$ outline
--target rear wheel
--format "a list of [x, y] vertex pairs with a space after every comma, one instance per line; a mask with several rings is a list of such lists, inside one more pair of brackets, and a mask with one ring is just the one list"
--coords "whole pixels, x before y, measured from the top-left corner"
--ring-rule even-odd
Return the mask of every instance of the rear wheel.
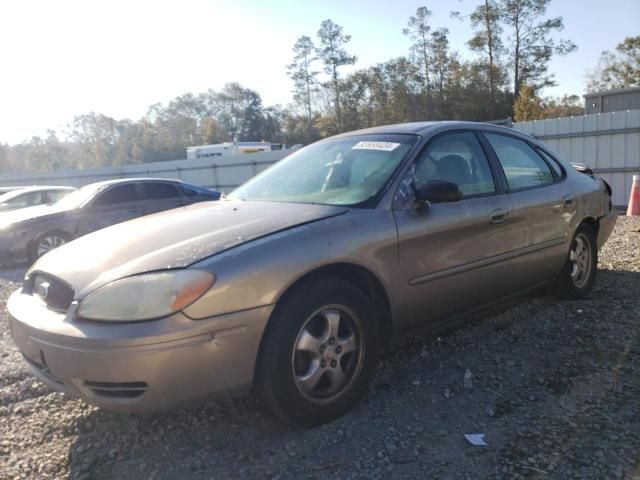
[[561, 298], [572, 299], [579, 299], [584, 297], [590, 290], [594, 282], [597, 269], [597, 255], [596, 238], [594, 230], [588, 225], [582, 224], [575, 233], [565, 265], [556, 282], [555, 291]]
[[29, 250], [29, 261], [32, 263], [46, 253], [67, 243], [71, 240], [72, 236], [65, 232], [47, 232], [36, 239], [32, 244]]
[[354, 407], [365, 394], [371, 381], [378, 359], [380, 342], [375, 312], [368, 297], [356, 286], [342, 279], [325, 277], [310, 281], [292, 291], [276, 309], [266, 331], [257, 365], [256, 380], [256, 392], [267, 409], [279, 419], [294, 426], [309, 427], [329, 422], [343, 415]]

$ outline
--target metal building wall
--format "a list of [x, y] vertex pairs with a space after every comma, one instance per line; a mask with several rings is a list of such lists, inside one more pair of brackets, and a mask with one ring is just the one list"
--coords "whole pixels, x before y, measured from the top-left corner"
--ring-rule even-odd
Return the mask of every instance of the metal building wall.
[[62, 185], [79, 187], [94, 182], [112, 179], [135, 177], [152, 177], [178, 179], [186, 182], [211, 188], [227, 193], [288, 154], [291, 150], [277, 150], [277, 151], [238, 155], [208, 159], [180, 160], [128, 165], [120, 167], [100, 168], [22, 173], [0, 175], [0, 186], [25, 185]]
[[585, 103], [585, 113], [589, 114], [598, 113], [605, 113], [617, 111], [622, 111], [640, 109], [640, 88], [635, 87], [631, 88], [616, 89], [598, 92], [594, 92], [584, 95]]
[[569, 161], [583, 163], [592, 168], [611, 185], [614, 193], [614, 205], [623, 206], [628, 203], [633, 174], [640, 174], [640, 110], [631, 110], [598, 114], [514, 123], [512, 128], [528, 133], [545, 142], [551, 149]]

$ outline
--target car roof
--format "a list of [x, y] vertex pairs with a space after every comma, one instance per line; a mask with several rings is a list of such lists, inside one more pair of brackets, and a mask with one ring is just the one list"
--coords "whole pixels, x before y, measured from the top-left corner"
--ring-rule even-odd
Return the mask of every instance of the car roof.
[[183, 182], [179, 180], [175, 179], [160, 178], [148, 177], [135, 177], [131, 178], [119, 179], [108, 180], [97, 182], [91, 183], [84, 186], [99, 187], [103, 187], [120, 184], [136, 183], [153, 181], [154, 182], [161, 182], [178, 184], [182, 184]]
[[4, 197], [6, 199], [14, 198], [22, 195], [34, 192], [46, 191], [55, 190], [65, 190], [72, 191], [76, 189], [74, 187], [58, 186], [32, 186], [28, 187], [21, 187], [17, 189], [6, 192], [0, 192], [0, 196]]
[[50, 186], [38, 185], [36, 186], [20, 187], [7, 193], [23, 193], [35, 191], [50, 190], [75, 190], [75, 187], [61, 186]]
[[460, 129], [467, 128], [488, 131], [494, 131], [497, 133], [505, 133], [527, 139], [532, 140], [534, 137], [511, 128], [483, 122], [459, 121], [426, 121], [424, 122], [413, 122], [388, 125], [368, 128], [344, 133], [336, 136], [342, 137], [365, 134], [413, 134], [424, 135], [436, 131], [445, 131], [449, 129]]

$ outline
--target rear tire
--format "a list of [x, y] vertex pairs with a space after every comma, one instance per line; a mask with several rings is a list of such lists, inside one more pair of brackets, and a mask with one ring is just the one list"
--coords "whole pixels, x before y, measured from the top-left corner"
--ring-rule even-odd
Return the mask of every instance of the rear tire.
[[572, 240], [569, 252], [564, 266], [556, 281], [554, 288], [554, 293], [561, 298], [566, 299], [580, 299], [586, 296], [592, 287], [595, 279], [597, 269], [598, 255], [596, 243], [596, 236], [593, 228], [586, 224], [581, 224], [577, 230]]
[[349, 411], [365, 396], [372, 379], [379, 356], [380, 346], [379, 330], [374, 310], [370, 300], [360, 289], [348, 281], [331, 277], [321, 277], [304, 283], [288, 294], [276, 308], [263, 338], [256, 370], [255, 392], [268, 411], [283, 422], [296, 427], [312, 427], [335, 420]]

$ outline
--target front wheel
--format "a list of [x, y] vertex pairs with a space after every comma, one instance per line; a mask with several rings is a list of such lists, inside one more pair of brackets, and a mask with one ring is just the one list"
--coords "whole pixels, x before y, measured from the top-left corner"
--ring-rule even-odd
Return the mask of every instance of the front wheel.
[[28, 252], [29, 258], [28, 257], [30, 263], [34, 262], [43, 255], [50, 251], [59, 247], [69, 242], [72, 236], [65, 232], [48, 232], [38, 237], [31, 245]]
[[365, 394], [372, 379], [378, 359], [380, 342], [379, 333], [375, 312], [368, 297], [356, 286], [342, 279], [325, 277], [309, 281], [293, 290], [275, 310], [264, 337], [258, 361], [256, 375], [256, 392], [266, 408], [279, 419], [294, 426], [311, 427], [332, 421], [350, 411]]
[[572, 241], [569, 253], [562, 271], [558, 278], [554, 289], [558, 296], [567, 299], [579, 299], [584, 297], [590, 290], [594, 282], [597, 269], [597, 255], [596, 236], [594, 231], [589, 225], [583, 224], [577, 230]]

